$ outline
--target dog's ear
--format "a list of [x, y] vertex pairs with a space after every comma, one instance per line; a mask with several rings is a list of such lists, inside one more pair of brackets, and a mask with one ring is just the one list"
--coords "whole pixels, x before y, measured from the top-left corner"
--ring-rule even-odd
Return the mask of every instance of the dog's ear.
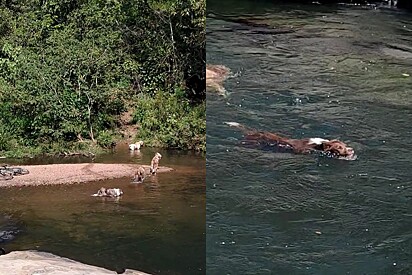
[[340, 155], [344, 155], [345, 153], [345, 147], [343, 143], [337, 140], [332, 140], [330, 141], [325, 143], [324, 146], [324, 151], [330, 152], [334, 154]]
[[326, 141], [328, 142], [324, 142], [321, 144], [322, 146], [323, 151], [330, 151], [332, 147], [332, 143], [331, 145], [330, 141]]

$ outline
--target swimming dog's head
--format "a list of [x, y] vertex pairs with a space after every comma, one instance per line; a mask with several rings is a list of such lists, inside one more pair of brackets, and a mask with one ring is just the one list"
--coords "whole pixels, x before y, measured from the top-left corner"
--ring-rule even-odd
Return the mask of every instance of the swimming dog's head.
[[326, 141], [322, 142], [323, 146], [323, 151], [329, 154], [330, 156], [335, 157], [341, 159], [351, 160], [355, 160], [356, 158], [355, 152], [353, 148], [347, 146], [344, 142], [337, 140], [329, 140], [331, 141]]
[[99, 191], [91, 196], [97, 196], [102, 197], [107, 195], [106, 190], [106, 188], [102, 187], [98, 190]]
[[230, 69], [223, 65], [215, 65], [207, 64], [206, 67], [206, 77], [207, 81], [223, 82], [226, 79], [230, 72]]

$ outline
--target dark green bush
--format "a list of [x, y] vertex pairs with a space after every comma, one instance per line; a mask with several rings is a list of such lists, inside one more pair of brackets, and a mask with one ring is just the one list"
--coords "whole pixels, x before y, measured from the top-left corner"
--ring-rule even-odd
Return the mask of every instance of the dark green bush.
[[153, 97], [143, 95], [139, 97], [134, 115], [134, 120], [140, 127], [138, 134], [139, 138], [145, 141], [148, 145], [169, 147], [176, 148], [186, 148], [205, 151], [205, 139], [206, 129], [205, 112], [206, 105], [204, 102], [194, 107], [190, 105], [189, 101], [185, 98], [178, 95], [180, 93], [171, 94], [160, 92]]

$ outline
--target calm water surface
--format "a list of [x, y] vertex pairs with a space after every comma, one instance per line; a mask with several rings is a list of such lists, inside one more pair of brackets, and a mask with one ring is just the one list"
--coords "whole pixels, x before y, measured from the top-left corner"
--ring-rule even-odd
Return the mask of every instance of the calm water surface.
[[[412, 126], [412, 15], [401, 11], [369, 7], [291, 5], [285, 6], [271, 4], [266, 1], [208, 1], [207, 36], [207, 63], [223, 64], [229, 67], [235, 75], [224, 83], [228, 93], [225, 98], [209, 92], [207, 111], [207, 218], [207, 274], [412, 274]], [[307, 137], [338, 138], [353, 146], [358, 153], [358, 161], [345, 161], [321, 158], [311, 155], [297, 155], [264, 151], [241, 147], [242, 134], [224, 125], [223, 121], [236, 121], [249, 126], [298, 138]]]
[[[205, 274], [205, 158], [189, 152], [173, 151], [160, 151], [163, 157], [160, 165], [174, 168], [175, 172], [159, 174], [149, 178], [141, 185], [132, 185], [129, 178], [70, 185], [30, 187], [0, 189], [2, 204], [0, 208], [0, 228], [1, 246], [10, 251], [14, 250], [33, 249], [50, 252], [86, 263], [120, 271], [124, 268], [131, 268], [155, 274]], [[148, 164], [156, 151], [150, 148], [142, 148], [140, 154], [129, 154], [127, 146], [122, 146], [114, 152], [97, 158], [94, 162], [115, 163], [139, 163]], [[96, 198], [89, 196], [102, 187], [118, 187], [124, 190], [124, 196], [120, 200]], [[24, 164], [35, 164], [91, 161], [87, 159], [50, 159], [25, 160]]]

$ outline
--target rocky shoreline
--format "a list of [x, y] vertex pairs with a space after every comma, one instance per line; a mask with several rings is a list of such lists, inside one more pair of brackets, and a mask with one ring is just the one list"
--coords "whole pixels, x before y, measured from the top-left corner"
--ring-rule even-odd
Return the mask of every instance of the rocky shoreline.
[[33, 274], [68, 275], [79, 274], [77, 275], [85, 274], [104, 275], [115, 274], [138, 275], [150, 275], [148, 274], [137, 270], [125, 269], [124, 272], [120, 273], [103, 268], [85, 264], [49, 253], [32, 250], [28, 250], [26, 251], [14, 251], [0, 256], [0, 274], [26, 275]]

